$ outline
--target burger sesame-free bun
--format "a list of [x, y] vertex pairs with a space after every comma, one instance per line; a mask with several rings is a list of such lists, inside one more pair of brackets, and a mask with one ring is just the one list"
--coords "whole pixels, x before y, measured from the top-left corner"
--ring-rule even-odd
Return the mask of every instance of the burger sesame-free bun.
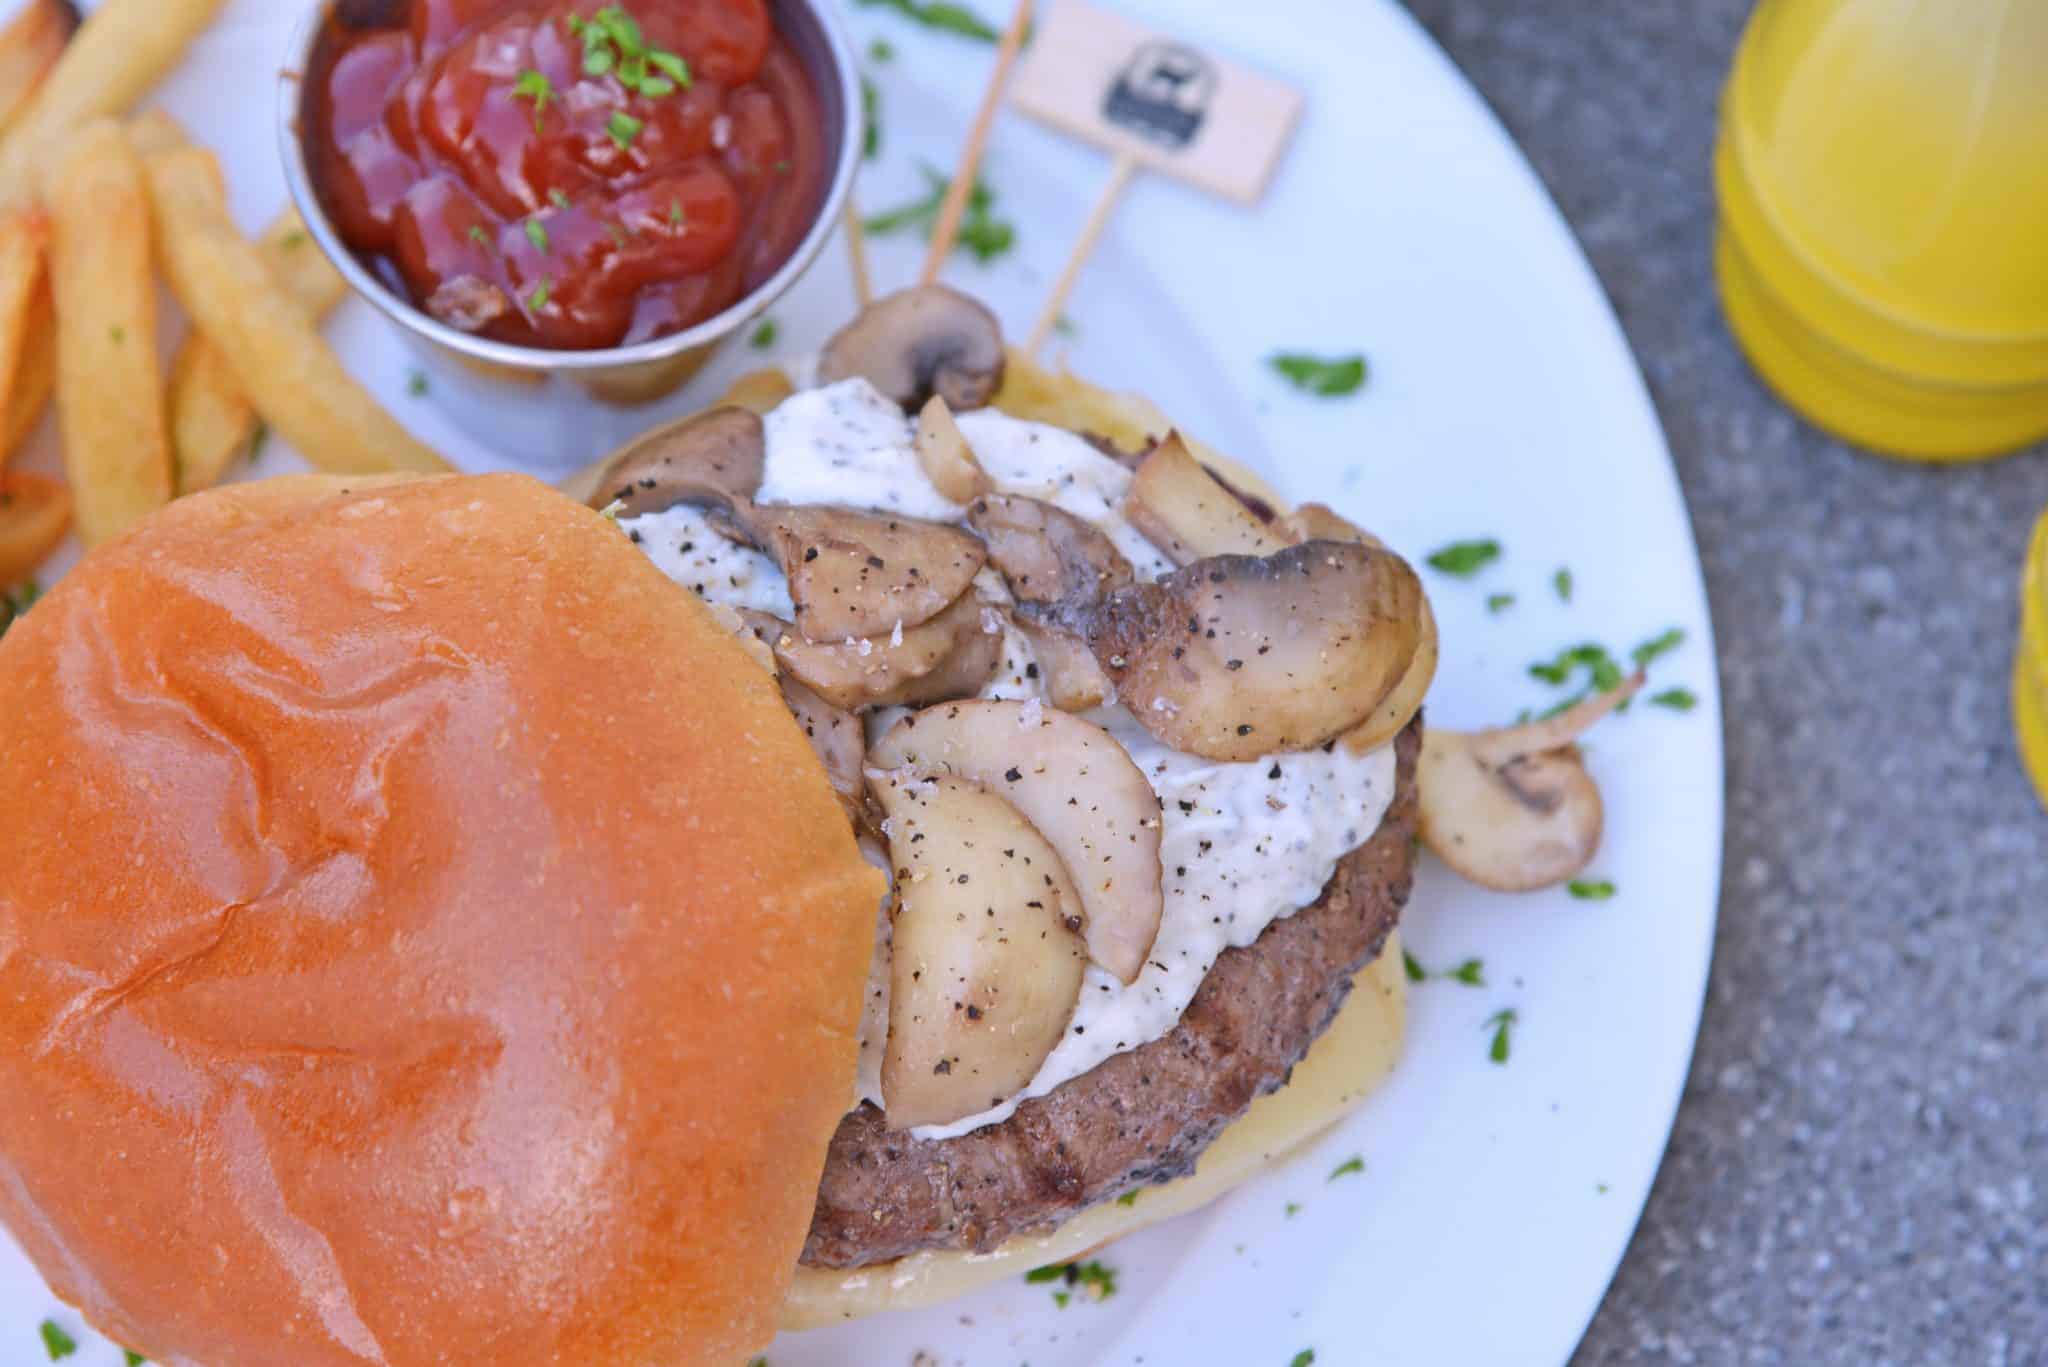
[[0, 1214], [52, 1285], [110, 1336], [162, 1363], [228, 1367], [442, 1364], [740, 1363], [772, 1335], [855, 1070], [856, 1026], [883, 879], [863, 862], [821, 769], [766, 673], [607, 521], [524, 477], [277, 480], [185, 499], [94, 554], [0, 642]]

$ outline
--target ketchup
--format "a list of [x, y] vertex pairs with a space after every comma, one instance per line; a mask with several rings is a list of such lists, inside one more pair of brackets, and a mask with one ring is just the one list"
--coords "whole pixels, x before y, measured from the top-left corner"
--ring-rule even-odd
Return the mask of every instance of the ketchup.
[[340, 0], [327, 20], [308, 70], [302, 131], [317, 192], [340, 236], [396, 290], [443, 324], [506, 343], [565, 350], [623, 346], [685, 329], [731, 306], [787, 263], [818, 214], [828, 173], [824, 122], [817, 88], [758, 0]]

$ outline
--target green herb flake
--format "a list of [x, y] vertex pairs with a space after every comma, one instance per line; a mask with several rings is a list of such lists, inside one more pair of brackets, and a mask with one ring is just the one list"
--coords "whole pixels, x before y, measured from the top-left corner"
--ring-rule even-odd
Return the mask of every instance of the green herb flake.
[[893, 61], [896, 55], [895, 47], [885, 39], [878, 38], [871, 41], [867, 50], [869, 60], [878, 64], [886, 64]]
[[873, 80], [863, 75], [860, 82], [863, 122], [863, 159], [875, 160], [881, 152], [880, 101], [879, 88]]
[[1079, 335], [1079, 327], [1072, 318], [1063, 312], [1057, 316], [1052, 329], [1058, 334], [1064, 337], [1073, 338]]
[[1366, 1169], [1365, 1161], [1361, 1155], [1355, 1155], [1331, 1171], [1327, 1181], [1333, 1182], [1345, 1177], [1364, 1173]]
[[1277, 353], [1268, 358], [1268, 364], [1297, 388], [1318, 397], [1345, 397], [1356, 393], [1363, 387], [1368, 375], [1366, 359], [1359, 354], [1338, 358], [1324, 358], [1304, 353]]
[[54, 1362], [71, 1356], [77, 1352], [78, 1344], [62, 1327], [52, 1320], [46, 1319], [40, 1324], [40, 1336], [49, 1360]]
[[1300, 1203], [1290, 1201], [1284, 1204], [1284, 1217], [1290, 1219], [1295, 1217], [1304, 1209]]
[[693, 82], [692, 74], [685, 60], [676, 54], [663, 50], [657, 49], [647, 53], [647, 62], [681, 88], [689, 88]]
[[407, 385], [407, 393], [414, 398], [427, 396], [430, 388], [429, 378], [422, 370], [412, 370], [409, 375]]
[[1481, 539], [1452, 543], [1427, 556], [1428, 565], [1439, 572], [1461, 578], [1469, 578], [1499, 560], [1502, 554], [1502, 546], [1496, 539]]
[[1053, 1293], [1053, 1300], [1057, 1308], [1063, 1310], [1068, 1307], [1072, 1299], [1071, 1293], [1064, 1290], [1058, 1290]]
[[535, 218], [528, 218], [524, 224], [525, 235], [535, 249], [544, 255], [549, 253], [551, 249], [550, 237], [544, 224]]
[[514, 85], [514, 95], [518, 98], [526, 98], [534, 101], [534, 121], [536, 132], [541, 130], [544, 113], [555, 94], [551, 79], [537, 69], [528, 69], [521, 72]]
[[1497, 615], [1511, 608], [1516, 604], [1517, 598], [1514, 593], [1496, 593], [1489, 596], [1486, 601], [1486, 606], [1489, 613]]
[[1456, 968], [1445, 974], [1446, 978], [1468, 986], [1481, 987], [1486, 986], [1483, 975], [1483, 959], [1472, 958], [1464, 961]]
[[775, 345], [779, 332], [778, 324], [772, 319], [764, 319], [754, 331], [750, 339], [750, 345], [756, 350], [767, 350]]
[[1313, 1367], [1316, 1357], [1314, 1349], [1304, 1349], [1297, 1353], [1291, 1361], [1290, 1367]]
[[1485, 1022], [1485, 1028], [1492, 1031], [1492, 1038], [1489, 1050], [1489, 1057], [1496, 1065], [1504, 1065], [1509, 1061], [1511, 1046], [1511, 1031], [1518, 1021], [1518, 1012], [1513, 1008], [1507, 1008], [1496, 1013]]
[[1567, 885], [1568, 891], [1573, 898], [1586, 901], [1604, 901], [1612, 899], [1616, 894], [1616, 885], [1610, 880], [1573, 880]]
[[1120, 1206], [1128, 1208], [1136, 1205], [1143, 1192], [1142, 1188], [1134, 1189], [1119, 1196], [1115, 1203]]
[[1413, 983], [1422, 983], [1430, 976], [1413, 954], [1404, 948], [1403, 952], [1404, 966], [1408, 980]]
[[126, 340], [126, 332], [123, 326], [117, 324], [110, 327], [110, 338], [117, 345], [124, 344]]
[[669, 224], [680, 229], [685, 224], [685, 215], [679, 199], [672, 199], [668, 217]]
[[1691, 712], [1698, 706], [1698, 699], [1696, 694], [1684, 687], [1677, 687], [1657, 693], [1649, 698], [1648, 702], [1652, 705], [1683, 713]]
[[764, 1355], [760, 1355], [749, 1360], [748, 1367], [769, 1367], [769, 1359]]
[[124, 1357], [125, 1367], [142, 1367], [148, 1360], [143, 1355], [132, 1350], [124, 1350]]
[[889, 9], [922, 26], [988, 43], [1000, 42], [1001, 33], [972, 10], [948, 0], [857, 0], [865, 8], [879, 7]]
[[1637, 667], [1646, 667], [1665, 655], [1679, 648], [1685, 641], [1686, 635], [1682, 628], [1674, 627], [1637, 646], [1630, 654]]
[[571, 207], [572, 201], [561, 189], [550, 189], [549, 195], [550, 201], [556, 208], [565, 210]]
[[1064, 1288], [1054, 1292], [1055, 1304], [1064, 1309], [1076, 1292], [1098, 1302], [1105, 1301], [1116, 1293], [1118, 1275], [1115, 1269], [1099, 1261], [1092, 1260], [1086, 1263], [1067, 1263], [1038, 1268], [1026, 1274], [1025, 1281], [1032, 1285], [1059, 1284]]
[[269, 440], [271, 433], [270, 425], [258, 419], [253, 429], [247, 445], [245, 459], [252, 465], [258, 460]]
[[1572, 602], [1574, 590], [1574, 575], [1568, 567], [1560, 567], [1553, 575], [1552, 583], [1554, 590], [1561, 601], [1568, 603]]
[[644, 128], [645, 122], [620, 110], [613, 112], [607, 123], [606, 131], [621, 150], [629, 150]]
[[530, 312], [538, 313], [546, 308], [551, 297], [552, 282], [550, 278], [544, 276], [529, 296], [527, 301]]
[[1066, 1274], [1066, 1265], [1051, 1265], [1029, 1271], [1024, 1278], [1027, 1284], [1036, 1285], [1062, 1281]]
[[[954, 248], [969, 251], [984, 265], [1011, 250], [1017, 242], [1014, 224], [994, 216], [996, 193], [984, 182], [978, 180], [971, 189]], [[882, 236], [917, 228], [928, 238], [934, 229], [950, 185], [945, 174], [927, 164], [920, 167], [928, 185], [925, 194], [864, 220], [863, 228], [869, 235]]]
[[290, 251], [295, 250], [305, 245], [309, 238], [305, 231], [295, 229], [288, 232], [280, 241], [279, 245], [282, 250]]
[[472, 225], [468, 231], [468, 238], [481, 249], [487, 252], [492, 249], [492, 242], [490, 236], [481, 225]]

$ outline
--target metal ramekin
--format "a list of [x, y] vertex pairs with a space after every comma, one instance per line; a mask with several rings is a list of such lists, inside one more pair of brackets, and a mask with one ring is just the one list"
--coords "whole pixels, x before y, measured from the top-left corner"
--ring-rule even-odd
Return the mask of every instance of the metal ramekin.
[[464, 333], [431, 317], [385, 286], [340, 239], [313, 188], [300, 130], [303, 77], [325, 20], [338, 0], [315, 3], [294, 38], [281, 72], [278, 106], [283, 163], [289, 191], [312, 236], [355, 292], [397, 326], [432, 379], [430, 391], [455, 420], [512, 462], [567, 469], [592, 459], [662, 417], [658, 403], [686, 383], [723, 343], [765, 312], [806, 272], [834, 232], [861, 159], [862, 133], [858, 66], [833, 0], [770, 0], [776, 25], [814, 78], [825, 120], [826, 144], [837, 148], [835, 165], [816, 219], [790, 259], [764, 284], [723, 312], [687, 330], [635, 345], [596, 351], [553, 351], [507, 344]]

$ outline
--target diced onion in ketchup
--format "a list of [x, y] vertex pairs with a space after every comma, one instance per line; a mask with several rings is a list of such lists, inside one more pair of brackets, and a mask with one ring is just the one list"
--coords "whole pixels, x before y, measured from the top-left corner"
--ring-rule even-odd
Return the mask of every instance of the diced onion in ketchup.
[[786, 263], [818, 212], [827, 171], [821, 108], [812, 80], [770, 20], [765, 0], [343, 0], [327, 22], [308, 76], [304, 132], [321, 199], [342, 237], [419, 307], [450, 326], [503, 341], [554, 349], [590, 349], [626, 344], [688, 327], [728, 307]]

